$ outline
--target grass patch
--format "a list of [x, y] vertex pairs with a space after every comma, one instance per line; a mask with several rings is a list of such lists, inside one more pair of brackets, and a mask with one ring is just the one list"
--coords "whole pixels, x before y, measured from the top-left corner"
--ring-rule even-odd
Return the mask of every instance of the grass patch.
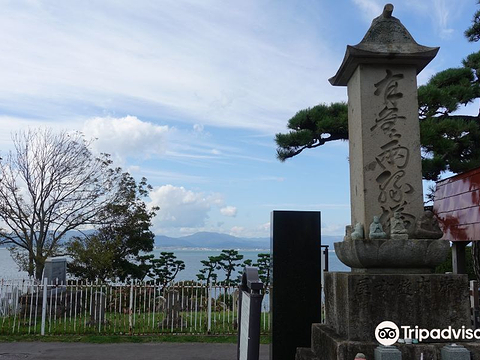
[[[110, 312], [105, 313], [106, 322], [97, 324], [90, 324], [90, 316], [83, 311], [77, 315], [63, 314], [57, 317], [54, 313], [47, 312], [45, 327], [45, 333], [51, 336], [67, 336], [71, 337], [96, 336], [106, 337], [111, 336], [117, 337], [135, 336], [146, 337], [151, 336], [155, 337], [182, 336], [207, 336], [207, 312], [181, 312], [182, 325], [171, 328], [169, 321], [163, 324], [165, 314], [160, 312], [153, 313], [129, 314]], [[0, 318], [0, 337], [17, 335], [38, 337], [41, 330], [41, 317], [29, 317], [27, 312]], [[212, 312], [210, 335], [227, 336], [234, 335], [237, 331], [236, 327], [237, 315], [232, 312]], [[263, 331], [265, 326], [270, 320], [269, 313], [261, 313], [261, 326]]]
[[[237, 335], [189, 335], [178, 334], [174, 335], [137, 336], [117, 335], [73, 335], [51, 336], [25, 335], [0, 335], [0, 342], [30, 342], [34, 341], [49, 342], [76, 342], [101, 344], [106, 343], [138, 343], [161, 342], [187, 343], [191, 342], [212, 343], [237, 343]], [[269, 344], [271, 341], [270, 335], [261, 335], [260, 340], [260, 344]]]

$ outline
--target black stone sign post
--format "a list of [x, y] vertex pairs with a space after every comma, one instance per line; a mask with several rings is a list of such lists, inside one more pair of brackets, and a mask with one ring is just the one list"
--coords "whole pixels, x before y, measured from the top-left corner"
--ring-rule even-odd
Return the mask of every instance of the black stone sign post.
[[270, 359], [279, 360], [295, 359], [296, 347], [310, 347], [312, 323], [321, 323], [321, 217], [319, 211], [273, 211], [271, 215], [271, 241], [272, 271], [272, 287], [270, 295], [272, 340], [270, 352]]
[[263, 285], [258, 276], [258, 269], [253, 267], [245, 267], [242, 278], [241, 284], [239, 287], [240, 292], [239, 303], [239, 326], [238, 333], [237, 360], [259, 360], [260, 331], [261, 309], [261, 305], [264, 295], [260, 293], [263, 288]]

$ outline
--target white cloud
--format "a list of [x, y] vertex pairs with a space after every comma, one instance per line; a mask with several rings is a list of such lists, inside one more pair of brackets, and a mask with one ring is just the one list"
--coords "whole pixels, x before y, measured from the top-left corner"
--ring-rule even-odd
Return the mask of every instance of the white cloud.
[[406, 5], [416, 12], [419, 15], [430, 19], [433, 27], [441, 39], [450, 39], [455, 31], [452, 26], [459, 17], [468, 2], [462, 1], [432, 0], [426, 0], [422, 1], [414, 0], [407, 0]]
[[157, 184], [162, 184], [175, 182], [184, 183], [192, 183], [197, 185], [201, 183], [205, 183], [209, 181], [208, 177], [204, 176], [191, 175], [187, 173], [167, 171], [164, 171], [156, 169], [152, 169], [141, 167], [129, 167], [128, 170], [138, 177], [144, 176], [151, 180]]
[[183, 187], [178, 187], [171, 185], [166, 185], [154, 189], [150, 194], [151, 206], [159, 206], [160, 208], [154, 220], [154, 226], [163, 232], [162, 228], [183, 228], [204, 227], [206, 221], [209, 217], [209, 212], [213, 206], [220, 207], [225, 203], [222, 196], [216, 193], [208, 194], [201, 192], [196, 192], [188, 190]]
[[231, 227], [228, 233], [234, 236], [246, 238], [264, 238], [270, 236], [270, 222], [268, 222], [263, 224], [255, 226], [251, 226], [247, 227], [238, 225]]
[[[331, 89], [325, 78], [334, 73], [338, 64], [329, 60], [336, 57], [326, 49], [328, 41], [318, 38], [318, 21], [312, 26], [297, 26], [295, 21], [286, 21], [279, 27], [279, 20], [292, 20], [289, 4], [279, 4], [276, 11], [266, 11], [269, 5], [258, 2], [240, 2], [233, 8], [227, 2], [209, 1], [198, 2], [165, 0], [160, 3], [139, 0], [134, 8], [123, 2], [101, 2], [94, 7], [82, 2], [60, 2], [53, 6], [47, 2], [24, 2], [21, 6], [5, 5], [0, 15], [0, 32], [10, 35], [0, 44], [2, 77], [1, 97], [8, 110], [25, 111], [42, 116], [61, 113], [70, 115], [80, 112], [92, 114], [118, 112], [152, 117], [166, 113], [171, 120], [230, 128], [243, 128], [274, 132], [284, 128], [285, 119], [299, 109], [317, 102], [322, 89]], [[323, 5], [312, 3], [309, 10], [320, 20], [330, 15], [321, 11]], [[336, 99], [343, 91], [334, 89], [325, 92], [324, 102]]]
[[241, 237], [245, 232], [246, 229], [244, 227], [240, 226], [233, 226], [230, 230], [230, 235]]
[[382, 3], [378, 0], [353, 0], [354, 3], [359, 7], [362, 12], [362, 16], [366, 22], [371, 23], [372, 20], [380, 15], [383, 11], [383, 7]]
[[235, 217], [237, 214], [237, 208], [233, 206], [227, 206], [222, 208], [221, 207], [220, 211], [222, 215], [230, 217]]
[[198, 124], [194, 124], [193, 127], [194, 132], [200, 133], [204, 131], [204, 125]]
[[127, 116], [122, 118], [106, 117], [96, 117], [85, 121], [83, 131], [87, 137], [92, 137], [97, 139], [93, 146], [99, 151], [116, 155], [119, 159], [125, 159], [126, 157], [141, 158], [147, 158], [153, 155], [163, 155], [166, 151], [166, 136], [170, 129], [168, 126], [162, 126], [140, 120], [135, 116]]
[[450, 38], [454, 31], [449, 25], [451, 14], [450, 9], [445, 0], [436, 0], [434, 7], [433, 5], [434, 22], [439, 30], [440, 36], [442, 39], [446, 39]]
[[322, 222], [321, 227], [321, 233], [324, 235], [343, 235], [345, 231], [345, 224], [335, 224], [331, 223], [327, 224]]

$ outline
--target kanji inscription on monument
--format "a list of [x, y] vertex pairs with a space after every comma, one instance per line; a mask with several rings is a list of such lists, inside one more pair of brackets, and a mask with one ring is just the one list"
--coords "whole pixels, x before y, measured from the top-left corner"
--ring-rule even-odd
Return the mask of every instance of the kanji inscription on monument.
[[349, 96], [349, 131], [350, 153], [351, 191], [356, 196], [351, 197], [352, 223], [370, 224], [374, 216], [378, 216], [385, 232], [389, 234], [390, 224], [389, 220], [396, 211], [400, 213], [409, 234], [413, 234], [416, 219], [423, 215], [423, 201], [418, 111], [416, 92], [416, 71], [414, 66], [385, 66], [359, 65], [349, 82], [348, 92]]

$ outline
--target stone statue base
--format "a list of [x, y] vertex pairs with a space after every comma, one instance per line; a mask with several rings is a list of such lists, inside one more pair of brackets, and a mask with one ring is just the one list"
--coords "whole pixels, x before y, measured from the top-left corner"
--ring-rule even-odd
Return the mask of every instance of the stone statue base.
[[[341, 272], [328, 272], [324, 274], [325, 284], [325, 324], [313, 324], [312, 329], [312, 338], [311, 351], [315, 359], [326, 360], [354, 359], [356, 354], [360, 352], [364, 353], [367, 359], [374, 359], [374, 350], [379, 344], [375, 339], [375, 329], [382, 321], [393, 321], [400, 329], [400, 338], [404, 338], [401, 326], [408, 326], [429, 329], [446, 329], [450, 326], [454, 329], [471, 328], [469, 292], [467, 275], [447, 274], [365, 274]], [[448, 343], [460, 343], [476, 355], [480, 355], [480, 343], [467, 343], [457, 340], [446, 341], [427, 339], [416, 345], [394, 344], [402, 353], [402, 359], [417, 359], [422, 351], [425, 359], [440, 359], [440, 349]]]
[[363, 274], [343, 272], [328, 272], [324, 274], [325, 308], [325, 322], [340, 335], [352, 341], [375, 341], [374, 331], [377, 325], [383, 321], [393, 321], [399, 326], [417, 326], [428, 329], [453, 327], [461, 330], [462, 326], [471, 327], [468, 275], [448, 274]]
[[433, 268], [442, 263], [448, 256], [450, 245], [448, 241], [432, 239], [406, 239], [402, 240], [388, 239], [373, 239], [351, 240], [348, 239], [334, 244], [336, 254], [342, 263], [352, 268], [352, 272], [377, 273], [381, 274], [392, 273], [409, 273], [426, 274], [431, 273]]
[[[334, 332], [331, 328], [323, 324], [312, 324], [312, 345], [310, 349], [298, 348], [297, 353], [296, 360], [336, 360], [355, 359], [356, 353], [362, 353], [366, 355], [366, 360], [375, 359], [374, 354], [375, 349], [379, 346], [379, 342], [350, 341]], [[434, 343], [404, 344], [395, 344], [394, 346], [401, 352], [403, 360], [416, 359], [421, 359], [421, 354], [423, 354], [423, 359], [436, 360], [443, 360], [441, 353], [443, 348], [449, 343], [436, 342]], [[480, 359], [480, 342], [464, 342], [460, 343], [456, 343], [468, 349], [471, 353], [473, 359]]]

